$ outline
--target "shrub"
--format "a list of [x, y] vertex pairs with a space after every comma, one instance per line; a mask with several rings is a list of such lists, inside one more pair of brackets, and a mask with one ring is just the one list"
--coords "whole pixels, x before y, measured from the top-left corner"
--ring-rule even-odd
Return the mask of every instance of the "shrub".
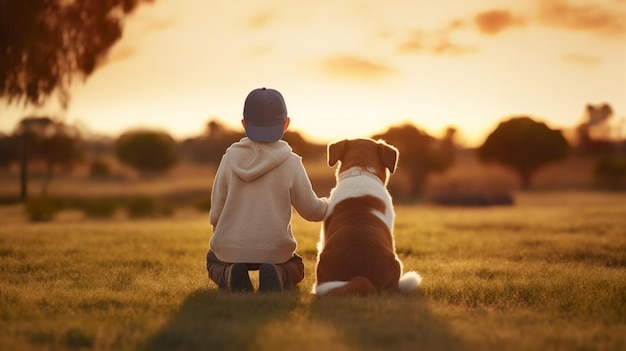
[[139, 171], [141, 175], [156, 174], [167, 171], [174, 166], [177, 161], [176, 146], [175, 140], [167, 133], [158, 131], [139, 130], [125, 133], [118, 138], [115, 145], [115, 155], [119, 161]]
[[622, 157], [605, 157], [598, 160], [595, 164], [593, 170], [593, 176], [597, 183], [615, 189], [619, 188], [626, 178], [626, 158]]
[[134, 218], [141, 218], [152, 217], [157, 214], [157, 206], [156, 202], [153, 198], [146, 196], [142, 195], [138, 195], [132, 197], [127, 200], [126, 205], [126, 210], [129, 217]]
[[195, 208], [199, 211], [204, 212], [208, 212], [210, 209], [211, 205], [211, 201], [210, 197], [204, 197], [206, 198], [197, 199], [199, 200], [195, 201]]
[[112, 217], [116, 210], [117, 206], [116, 202], [113, 199], [104, 198], [100, 199], [97, 199], [86, 202], [83, 208], [85, 215], [90, 218], [108, 218]]
[[99, 159], [95, 159], [91, 164], [90, 169], [90, 176], [94, 178], [102, 178], [100, 179], [109, 178], [111, 175], [111, 170], [109, 164], [103, 160]]
[[25, 210], [30, 220], [34, 222], [51, 221], [54, 217], [58, 210], [58, 206], [56, 202], [52, 199], [48, 197], [34, 197], [27, 200], [25, 204]]
[[157, 213], [162, 216], [166, 217], [170, 217], [174, 214], [175, 210], [175, 207], [169, 202], [159, 202], [161, 203], [157, 203]]

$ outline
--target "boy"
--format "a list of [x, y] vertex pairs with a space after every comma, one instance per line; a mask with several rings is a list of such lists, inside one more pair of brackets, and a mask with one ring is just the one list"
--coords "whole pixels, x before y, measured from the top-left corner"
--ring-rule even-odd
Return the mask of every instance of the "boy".
[[259, 270], [259, 292], [279, 291], [296, 286], [304, 277], [304, 266], [301, 257], [295, 253], [297, 243], [291, 231], [292, 205], [305, 220], [320, 221], [324, 219], [328, 205], [328, 198], [318, 198], [312, 188], [301, 159], [282, 138], [290, 123], [284, 99], [277, 90], [261, 88], [252, 91], [245, 100], [242, 123], [246, 132], [246, 137], [228, 147], [221, 161], [212, 187], [210, 218], [213, 231], [207, 256], [208, 277], [217, 284], [221, 290], [233, 292], [252, 292], [253, 288], [248, 274], [248, 270]]

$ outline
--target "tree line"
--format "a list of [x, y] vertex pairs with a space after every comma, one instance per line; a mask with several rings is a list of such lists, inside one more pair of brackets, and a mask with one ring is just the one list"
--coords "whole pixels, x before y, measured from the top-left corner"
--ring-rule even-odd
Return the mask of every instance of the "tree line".
[[[244, 137], [243, 131], [235, 131], [214, 120], [207, 123], [205, 130], [198, 136], [177, 141], [166, 132], [157, 130], [129, 130], [112, 141], [85, 140], [78, 128], [49, 117], [27, 117], [20, 121], [11, 135], [0, 135], [0, 168], [6, 170], [18, 163], [22, 177], [21, 197], [26, 197], [26, 187], [29, 164], [37, 163], [44, 170], [43, 195], [47, 191], [54, 172], [71, 171], [74, 166], [90, 160], [90, 174], [94, 177], [110, 177], [110, 166], [97, 154], [111, 152], [120, 163], [133, 169], [141, 176], [158, 175], [168, 171], [180, 161], [198, 164], [217, 166], [227, 148], [233, 143]], [[596, 177], [612, 187], [619, 187], [626, 177], [626, 161], [623, 141], [617, 141], [595, 137], [593, 131], [599, 124], [591, 125], [598, 118], [593, 114], [597, 107], [587, 105], [588, 117], [576, 129], [578, 136], [576, 142], [568, 141], [561, 130], [552, 129], [544, 123], [527, 116], [512, 117], [501, 122], [475, 151], [482, 162], [502, 165], [517, 174], [522, 189], [530, 189], [534, 175], [545, 166], [564, 159], [572, 152], [598, 157], [594, 171]], [[409, 180], [402, 195], [409, 198], [418, 198], [423, 195], [425, 184], [432, 174], [445, 172], [454, 164], [459, 146], [455, 142], [456, 129], [448, 128], [444, 136], [437, 138], [412, 124], [390, 126], [385, 132], [369, 136], [375, 139], [382, 139], [397, 147], [400, 152], [399, 171]], [[283, 136], [293, 150], [307, 160], [325, 157], [326, 145], [310, 142], [297, 132], [289, 131]], [[604, 105], [597, 108], [606, 111], [611, 107]], [[601, 119], [608, 122], [610, 115]]]

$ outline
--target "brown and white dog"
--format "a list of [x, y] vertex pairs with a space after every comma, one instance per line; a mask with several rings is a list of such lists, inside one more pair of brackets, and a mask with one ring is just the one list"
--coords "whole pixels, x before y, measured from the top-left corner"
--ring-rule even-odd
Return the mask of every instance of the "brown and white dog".
[[396, 255], [393, 234], [394, 213], [391, 197], [386, 188], [389, 174], [395, 172], [398, 156], [398, 150], [382, 141], [376, 141], [369, 139], [355, 139], [336, 142], [328, 145], [328, 163], [332, 168], [338, 161], [336, 186], [331, 190], [327, 215], [324, 221], [318, 246], [317, 281], [312, 290], [314, 294], [361, 294], [384, 290], [398, 290], [406, 292], [417, 289], [421, 281], [420, 275], [415, 272], [408, 272], [402, 275], [402, 264]]

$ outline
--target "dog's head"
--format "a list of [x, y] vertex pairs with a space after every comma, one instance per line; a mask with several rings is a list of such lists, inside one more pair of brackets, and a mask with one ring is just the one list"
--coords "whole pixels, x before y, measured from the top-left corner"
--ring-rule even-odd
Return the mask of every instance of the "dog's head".
[[396, 167], [399, 154], [397, 149], [382, 140], [375, 141], [371, 139], [350, 139], [328, 144], [328, 163], [331, 168], [338, 162], [340, 163], [337, 169], [337, 174], [354, 167], [359, 167], [374, 173], [386, 184], [388, 176], [387, 171], [394, 174]]

